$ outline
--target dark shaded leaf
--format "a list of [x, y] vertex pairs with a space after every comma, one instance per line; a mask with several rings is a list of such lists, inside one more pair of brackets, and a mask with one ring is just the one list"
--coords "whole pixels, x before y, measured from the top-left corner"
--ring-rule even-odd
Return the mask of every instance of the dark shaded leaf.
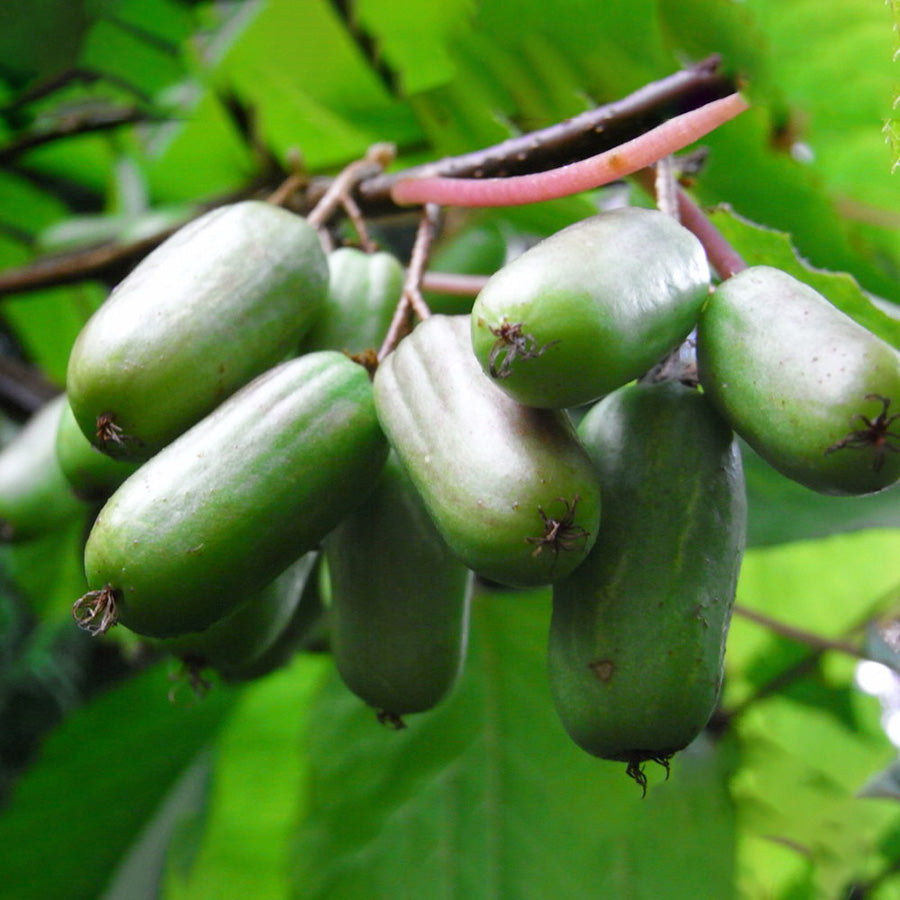
[[182, 771], [214, 734], [235, 699], [232, 692], [219, 688], [197, 702], [173, 703], [167, 698], [172, 685], [165, 665], [159, 665], [101, 696], [70, 718], [45, 741], [39, 760], [17, 784], [11, 802], [0, 818], [0, 842], [16, 851], [0, 855], [0, 880], [8, 897], [24, 900], [63, 896], [70, 900], [93, 900], [101, 893], [113, 871]]

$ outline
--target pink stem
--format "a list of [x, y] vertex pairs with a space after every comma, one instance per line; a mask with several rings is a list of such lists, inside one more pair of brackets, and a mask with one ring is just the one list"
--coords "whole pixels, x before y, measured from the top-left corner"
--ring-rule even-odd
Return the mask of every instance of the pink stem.
[[747, 267], [746, 262], [704, 213], [684, 191], [679, 189], [677, 195], [679, 215], [682, 224], [692, 232], [699, 239], [705, 250], [709, 261], [718, 274], [721, 280], [726, 280]]
[[495, 207], [527, 204], [563, 197], [601, 186], [654, 164], [660, 159], [682, 149], [747, 109], [749, 105], [739, 94], [735, 93], [668, 120], [639, 137], [595, 156], [548, 171], [511, 177], [478, 179], [434, 177], [400, 179], [391, 189], [392, 199], [398, 204], [436, 203], [443, 205], [465, 207]]
[[[703, 246], [709, 261], [718, 274], [721, 280], [725, 280], [747, 267], [747, 263], [695, 202], [684, 190], [675, 185], [675, 197], [677, 204], [677, 217], [681, 224], [695, 235]], [[652, 169], [645, 169], [635, 174], [635, 180], [652, 196], [656, 196], [658, 179]]]
[[421, 285], [424, 290], [458, 296], [474, 296], [478, 294], [490, 277], [486, 275], [471, 275], [430, 271], [423, 274]]

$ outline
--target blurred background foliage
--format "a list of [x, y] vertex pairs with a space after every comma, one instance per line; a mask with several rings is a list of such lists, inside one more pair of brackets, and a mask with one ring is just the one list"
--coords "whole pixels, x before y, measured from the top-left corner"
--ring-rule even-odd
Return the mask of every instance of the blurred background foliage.
[[[464, 678], [450, 699], [400, 732], [388, 731], [340, 685], [325, 654], [304, 654], [270, 677], [240, 687], [218, 684], [204, 697], [170, 696], [172, 668], [123, 634], [92, 641], [74, 628], [68, 610], [84, 588], [79, 553], [90, 509], [43, 538], [0, 550], [0, 886], [8, 900], [190, 898], [341, 900], [391, 898], [746, 898], [752, 900], [900, 898], [900, 780], [880, 701], [856, 688], [854, 649], [897, 666], [891, 647], [872, 643], [868, 622], [900, 615], [900, 492], [854, 501], [817, 496], [785, 480], [747, 452], [751, 537], [728, 646], [726, 691], [713, 728], [675, 760], [669, 780], [654, 772], [645, 801], [620, 766], [592, 759], [569, 744], [552, 710], [543, 670], [549, 594], [481, 591], [474, 602], [471, 655]], [[5, 0], [0, 6], [0, 348], [4, 441], [63, 383], [69, 349], [81, 325], [138, 257], [142, 246], [210, 204], [272, 190], [299, 165], [312, 174], [330, 174], [381, 140], [397, 144], [397, 167], [482, 147], [611, 101], [714, 53], [744, 89], [754, 108], [703, 141], [705, 156], [692, 190], [744, 257], [800, 271], [843, 308], [900, 346], [900, 184], [895, 167], [896, 5], [848, 0], [434, 0]], [[434, 265], [445, 271], [489, 273], [525, 244], [597, 209], [615, 188], [530, 207], [451, 216]], [[409, 223], [382, 224], [378, 236], [390, 245]], [[63, 279], [66, 260], [84, 261], [102, 261]], [[434, 296], [437, 309], [460, 309], [459, 300]], [[11, 276], [53, 272], [26, 285]]]

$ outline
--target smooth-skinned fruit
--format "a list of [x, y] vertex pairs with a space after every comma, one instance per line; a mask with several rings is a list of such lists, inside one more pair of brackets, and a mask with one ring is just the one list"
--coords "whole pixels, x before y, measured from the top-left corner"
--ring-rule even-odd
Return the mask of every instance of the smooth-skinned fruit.
[[185, 662], [192, 669], [198, 672], [207, 666], [213, 668], [226, 678], [233, 678], [242, 672], [251, 669], [279, 638], [292, 619], [317, 560], [317, 551], [310, 551], [302, 556], [260, 591], [247, 599], [229, 614], [202, 631], [180, 635], [160, 641], [162, 647]]
[[164, 637], [205, 629], [264, 586], [293, 561], [316, 545], [373, 487], [387, 455], [387, 444], [376, 417], [368, 372], [342, 354], [324, 350], [288, 361], [256, 378], [139, 469], [118, 488], [99, 513], [85, 546], [85, 568], [90, 591], [76, 603], [75, 616], [89, 630], [102, 631], [117, 619], [142, 635]]
[[245, 681], [263, 677], [290, 663], [291, 659], [298, 653], [323, 651], [328, 646], [327, 627], [327, 613], [319, 587], [320, 575], [324, 562], [322, 553], [317, 553], [315, 567], [306, 580], [302, 593], [290, 619], [276, 638], [263, 653], [238, 667], [230, 667], [226, 677], [228, 681]]
[[302, 342], [302, 349], [306, 351], [325, 349], [337, 350], [355, 354], [379, 348], [389, 328], [394, 310], [400, 298], [405, 275], [403, 266], [393, 254], [383, 251], [369, 253], [354, 247], [342, 247], [331, 252], [328, 257], [329, 280], [326, 300], [311, 329]]
[[589, 457], [579, 442], [565, 411], [535, 409], [518, 403], [501, 390], [481, 370], [472, 352], [468, 316], [432, 316], [418, 325], [379, 366], [374, 379], [376, 404], [380, 421], [445, 541], [466, 566], [487, 578], [513, 586], [545, 584], [564, 576], [583, 560], [595, 538], [600, 512], [600, 494]]
[[779, 269], [754, 265], [717, 286], [701, 316], [697, 336], [698, 369], [703, 390], [736, 431], [768, 463], [788, 477], [818, 492], [836, 495], [859, 495], [877, 492], [900, 479], [900, 353], [845, 314], [814, 289]]
[[85, 436], [103, 451], [120, 458], [146, 460], [223, 401], [240, 386], [288, 356], [311, 325], [325, 298], [328, 265], [315, 228], [286, 210], [258, 201], [246, 201], [215, 209], [185, 226], [149, 255], [124, 279], [82, 329], [73, 347], [67, 371], [67, 390], [72, 410]]
[[627, 762], [629, 774], [646, 787], [642, 764], [650, 759], [667, 765], [670, 756], [690, 743], [710, 720], [720, 692], [725, 642], [746, 533], [746, 504], [740, 456], [731, 431], [700, 392], [672, 383], [626, 385], [595, 405], [581, 422], [579, 432], [594, 461], [605, 502], [598, 539], [584, 564], [554, 585], [548, 663], [553, 699], [565, 729], [579, 746], [598, 757]]
[[574, 407], [594, 400], [643, 374], [690, 334], [709, 290], [710, 274], [704, 251], [697, 238], [673, 218], [651, 209], [625, 208], [599, 214], [569, 226], [535, 245], [494, 274], [476, 298], [471, 315], [473, 348], [482, 367], [498, 385], [523, 404], [541, 407]]
[[402, 724], [402, 716], [431, 709], [448, 693], [462, 668], [467, 642], [470, 572], [454, 556], [434, 526], [418, 494], [395, 454], [391, 454], [376, 489], [327, 536], [324, 546], [330, 577], [331, 601], [329, 609], [332, 650], [339, 673], [350, 690], [379, 712], [380, 720], [396, 726]]
[[34, 413], [22, 428], [0, 452], [0, 541], [22, 541], [37, 537], [58, 527], [86, 510], [86, 505], [76, 498], [57, 458], [55, 444], [58, 426], [66, 405], [65, 395], [59, 395], [46, 403]]
[[97, 449], [86, 437], [75, 419], [67, 399], [61, 411], [56, 437], [56, 452], [59, 465], [76, 496], [88, 502], [106, 499], [123, 481], [139, 467], [140, 463], [115, 459]]

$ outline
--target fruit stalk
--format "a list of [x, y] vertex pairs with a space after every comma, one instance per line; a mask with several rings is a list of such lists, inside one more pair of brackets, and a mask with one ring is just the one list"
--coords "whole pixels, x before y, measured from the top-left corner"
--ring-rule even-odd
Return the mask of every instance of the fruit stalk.
[[684, 148], [749, 108], [747, 101], [737, 92], [668, 120], [639, 137], [592, 157], [544, 172], [508, 177], [486, 178], [466, 178], [426, 177], [401, 179], [391, 188], [391, 197], [398, 204], [432, 203], [461, 207], [496, 207], [529, 204], [563, 197], [602, 186], [652, 165], [661, 159]]

